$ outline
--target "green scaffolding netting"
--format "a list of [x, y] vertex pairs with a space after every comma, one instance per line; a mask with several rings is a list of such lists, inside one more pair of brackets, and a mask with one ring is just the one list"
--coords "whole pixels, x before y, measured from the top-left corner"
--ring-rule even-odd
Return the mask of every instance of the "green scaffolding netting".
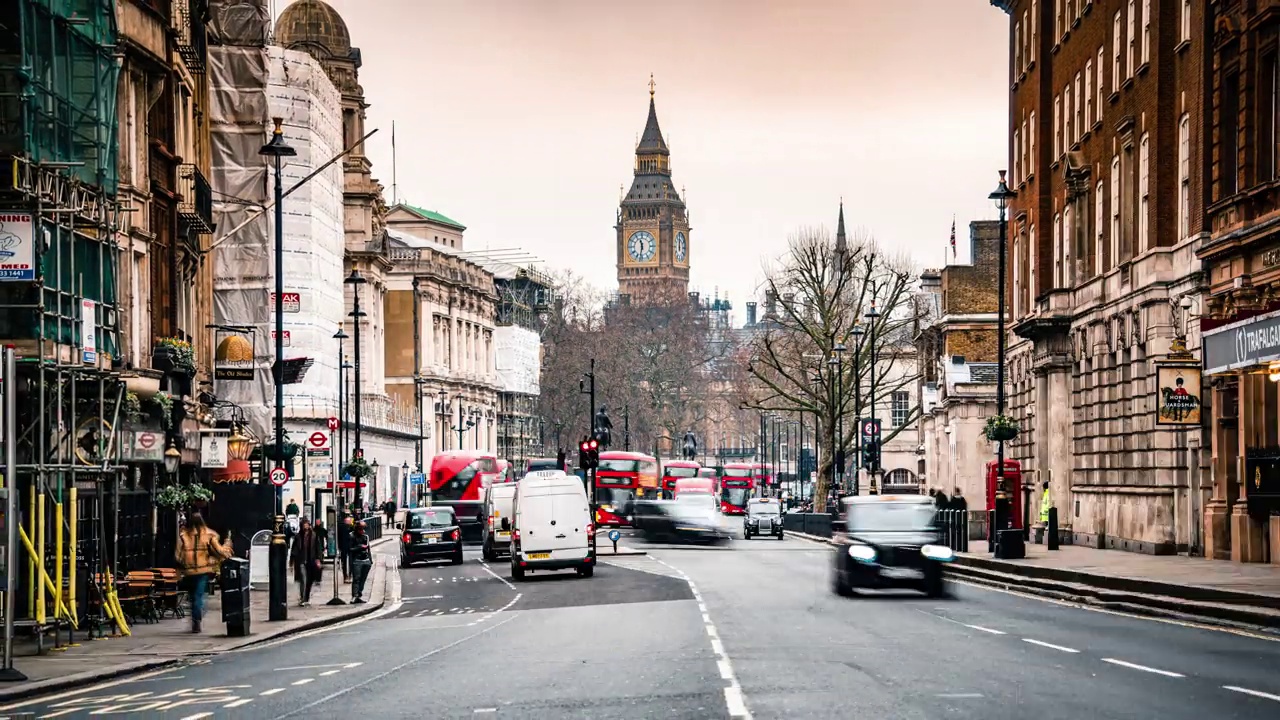
[[0, 0], [0, 153], [24, 156], [36, 162], [83, 163], [67, 170], [85, 183], [100, 187], [106, 194], [114, 194], [118, 182], [117, 147], [117, 82], [119, 67], [113, 55], [117, 32], [113, 0]]

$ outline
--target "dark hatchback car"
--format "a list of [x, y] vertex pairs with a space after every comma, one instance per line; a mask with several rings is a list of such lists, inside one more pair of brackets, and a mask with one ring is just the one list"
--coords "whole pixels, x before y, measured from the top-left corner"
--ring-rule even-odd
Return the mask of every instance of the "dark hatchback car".
[[632, 506], [632, 525], [650, 542], [706, 544], [715, 544], [728, 541], [729, 537], [719, 525], [718, 516], [710, 499], [703, 503], [700, 498], [690, 498], [685, 500], [648, 500], [636, 501]]
[[947, 595], [943, 577], [943, 566], [954, 559], [953, 551], [941, 543], [935, 520], [936, 512], [933, 498], [918, 496], [868, 496], [845, 499], [846, 532], [835, 537], [836, 546], [833, 573], [833, 591], [842, 596], [852, 595], [855, 588], [920, 590], [933, 598]]
[[462, 533], [453, 509], [449, 507], [431, 507], [414, 509], [407, 512], [401, 539], [401, 567], [409, 567], [413, 562], [440, 559], [448, 559], [453, 564], [462, 564], [463, 557]]

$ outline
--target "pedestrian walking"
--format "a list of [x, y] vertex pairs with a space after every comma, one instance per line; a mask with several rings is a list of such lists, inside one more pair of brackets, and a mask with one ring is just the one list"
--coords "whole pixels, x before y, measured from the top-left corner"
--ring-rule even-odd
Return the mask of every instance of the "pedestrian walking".
[[317, 519], [314, 524], [314, 530], [319, 540], [322, 551], [322, 556], [327, 558], [329, 551], [329, 532], [321, 519]]
[[296, 580], [299, 584], [300, 592], [299, 607], [310, 606], [311, 589], [321, 580], [323, 553], [319, 538], [309, 520], [303, 518], [300, 529], [293, 546], [290, 558]]
[[392, 500], [388, 499], [384, 504], [383, 509], [386, 520], [387, 527], [390, 528], [394, 526], [394, 522], [396, 511], [396, 503]]
[[300, 513], [300, 509], [296, 502], [296, 498], [291, 498], [286, 508], [285, 513], [286, 516], [298, 516]]
[[939, 489], [936, 489], [933, 494], [936, 510], [942, 510], [947, 509], [949, 500], [945, 492]]
[[187, 518], [175, 549], [175, 559], [182, 568], [184, 580], [188, 582], [188, 592], [191, 598], [192, 633], [200, 633], [210, 577], [219, 572], [221, 561], [232, 557], [232, 548], [228, 538], [219, 540], [217, 533], [207, 527], [200, 512], [193, 512]]
[[353, 526], [352, 528], [353, 520], [350, 514], [344, 511], [340, 518], [337, 538], [338, 552], [342, 569], [344, 583], [351, 581], [350, 572], [349, 550]]
[[1051, 501], [1049, 489], [1049, 483], [1047, 480], [1043, 482], [1043, 489], [1042, 500], [1040, 510], [1040, 522], [1047, 527], [1049, 516], [1049, 512], [1051, 505]]
[[352, 604], [364, 604], [363, 594], [365, 583], [372, 566], [372, 560], [370, 542], [366, 532], [365, 522], [357, 522], [354, 527], [349, 553], [351, 558], [352, 576]]
[[967, 499], [964, 497], [960, 488], [956, 487], [954, 490], [954, 494], [949, 503], [949, 509], [961, 511], [967, 511]]

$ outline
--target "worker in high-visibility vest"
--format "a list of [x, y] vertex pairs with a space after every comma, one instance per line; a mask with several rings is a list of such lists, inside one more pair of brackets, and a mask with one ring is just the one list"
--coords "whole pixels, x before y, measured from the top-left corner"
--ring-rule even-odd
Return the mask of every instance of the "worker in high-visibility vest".
[[1049, 518], [1049, 512], [1051, 505], [1051, 501], [1048, 481], [1044, 481], [1042, 499], [1040, 511], [1040, 522], [1047, 525]]

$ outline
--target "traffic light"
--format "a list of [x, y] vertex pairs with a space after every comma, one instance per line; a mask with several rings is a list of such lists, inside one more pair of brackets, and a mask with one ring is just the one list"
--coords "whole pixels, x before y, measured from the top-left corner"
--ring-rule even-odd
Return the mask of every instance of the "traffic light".
[[877, 444], [871, 440], [864, 440], [862, 447], [862, 455], [861, 462], [863, 469], [870, 470], [874, 469], [874, 464], [876, 460], [878, 449]]
[[580, 442], [579, 467], [585, 470], [598, 467], [599, 453], [599, 442], [593, 437], [589, 437]]
[[566, 454], [563, 449], [559, 449], [557, 455], [557, 469], [566, 469]]

